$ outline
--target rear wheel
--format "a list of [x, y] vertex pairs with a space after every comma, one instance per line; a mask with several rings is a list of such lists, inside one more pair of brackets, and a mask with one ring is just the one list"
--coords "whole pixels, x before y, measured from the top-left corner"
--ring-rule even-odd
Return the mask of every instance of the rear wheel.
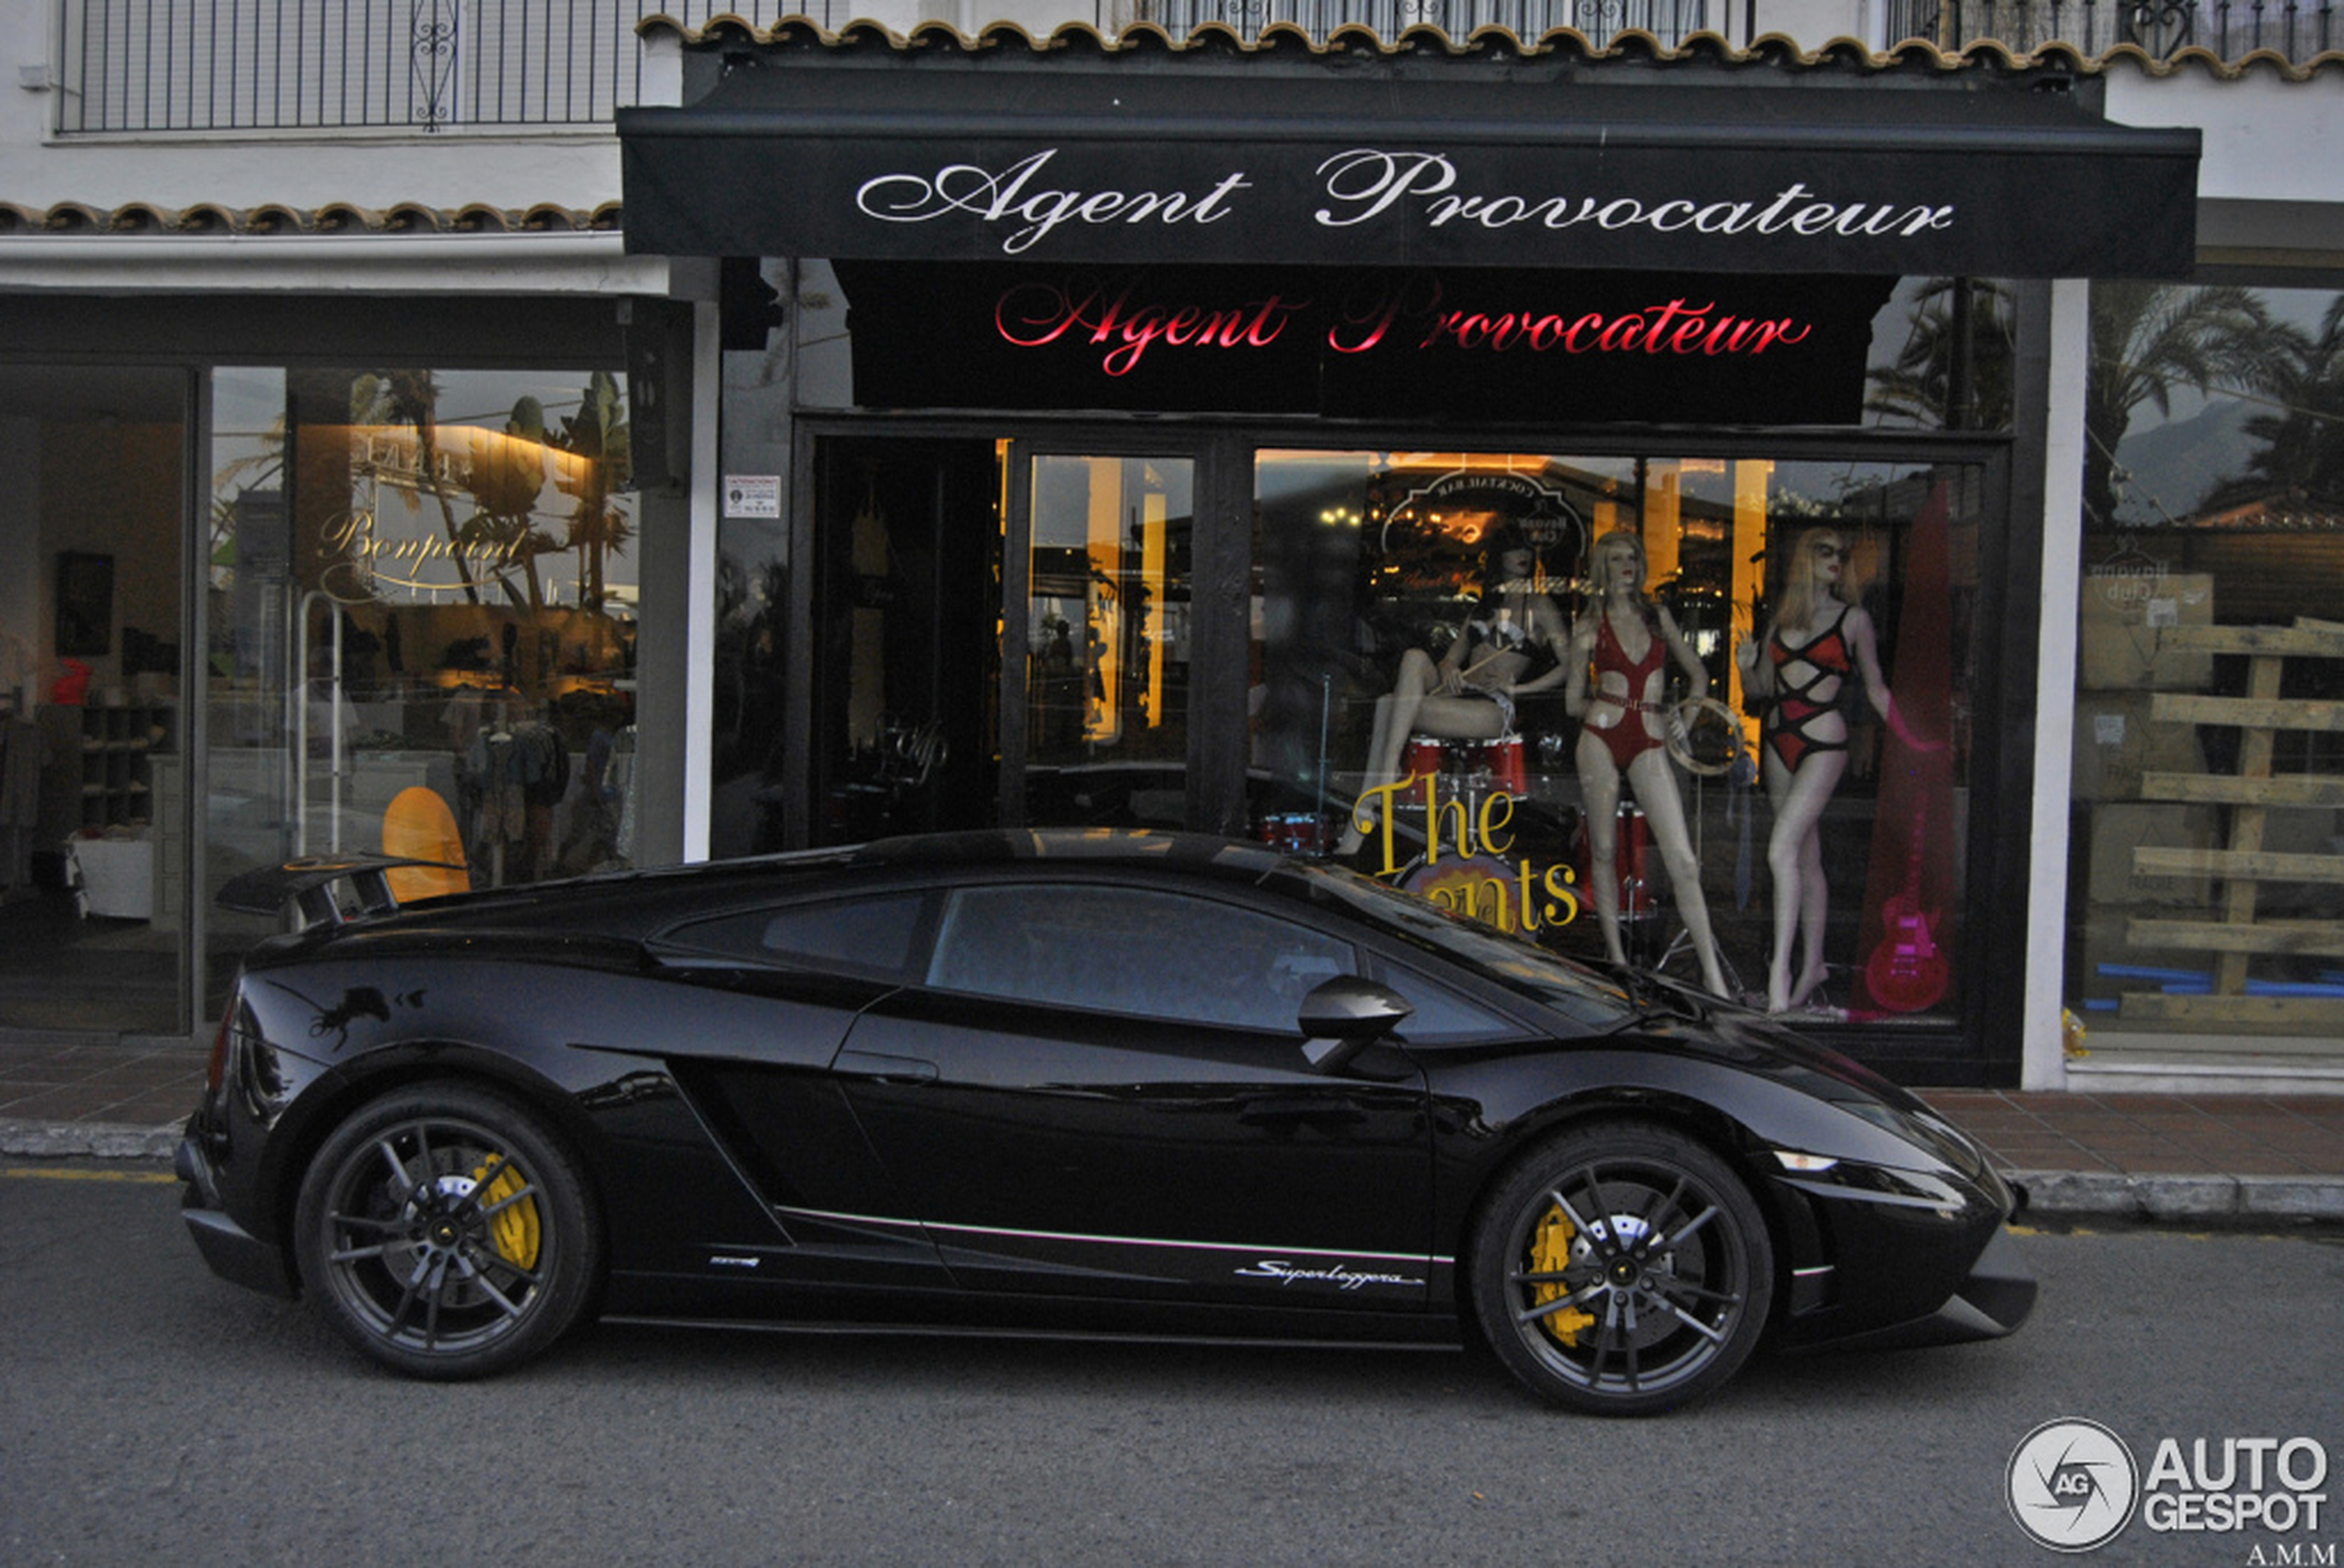
[[544, 1350], [573, 1325], [585, 1310], [600, 1263], [601, 1242], [580, 1168], [540, 1119], [499, 1094], [444, 1083], [402, 1089], [365, 1106], [327, 1139], [305, 1175], [296, 1209], [294, 1248], [303, 1285], [338, 1332], [376, 1361], [411, 1376], [452, 1380], [502, 1371]]
[[1774, 1287], [1771, 1247], [1762, 1216], [1742, 1181], [1707, 1148], [1670, 1129], [1637, 1123], [1605, 1123], [1567, 1132], [1541, 1147], [1499, 1183], [1476, 1223], [1470, 1255], [1476, 1317], [1490, 1347], [1525, 1386], [1553, 1403], [1593, 1415], [1644, 1415], [1680, 1406], [1716, 1390], [1740, 1369], [1763, 1334]]

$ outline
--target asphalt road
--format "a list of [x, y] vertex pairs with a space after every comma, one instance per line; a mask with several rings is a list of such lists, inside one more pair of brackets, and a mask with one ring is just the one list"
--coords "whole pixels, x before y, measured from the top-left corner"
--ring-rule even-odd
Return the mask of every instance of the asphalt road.
[[[2063, 1559], [2020, 1535], [2004, 1505], [2004, 1469], [2023, 1436], [2055, 1417], [2090, 1417], [2122, 1434], [2146, 1466], [2160, 1438], [2314, 1437], [2333, 1458], [2323, 1491], [2344, 1497], [2344, 1242], [2332, 1234], [2036, 1233], [2024, 1242], [2044, 1284], [2036, 1319], [2009, 1341], [1940, 1350], [1761, 1361], [1710, 1406], [1662, 1420], [1605, 1423], [1546, 1413], [1476, 1355], [779, 1335], [600, 1327], [520, 1374], [485, 1384], [427, 1387], [369, 1371], [300, 1309], [237, 1291], [206, 1273], [176, 1221], [177, 1190], [140, 1168], [0, 1167], [0, 1563], [598, 1563], [1271, 1564], [2054, 1564]], [[2216, 1564], [2344, 1562], [2344, 1520], [2310, 1531], [2180, 1535], [2133, 1526], [2085, 1562]]]

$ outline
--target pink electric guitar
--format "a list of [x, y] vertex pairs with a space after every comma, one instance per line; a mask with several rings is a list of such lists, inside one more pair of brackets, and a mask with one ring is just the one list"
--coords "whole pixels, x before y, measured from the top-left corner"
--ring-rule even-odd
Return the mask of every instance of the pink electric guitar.
[[1923, 812], [1917, 802], [1913, 825], [1907, 886], [1882, 906], [1884, 937], [1870, 955], [1865, 967], [1866, 983], [1874, 1000], [1884, 1009], [1901, 1014], [1924, 1010], [1943, 998], [1950, 984], [1950, 963], [1934, 942], [1931, 927], [1941, 915], [1922, 910], [1919, 902]]

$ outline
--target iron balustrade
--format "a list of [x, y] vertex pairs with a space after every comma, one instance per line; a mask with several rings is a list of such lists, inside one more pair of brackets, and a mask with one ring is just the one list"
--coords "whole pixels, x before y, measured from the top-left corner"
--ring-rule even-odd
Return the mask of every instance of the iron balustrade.
[[[762, 27], [790, 14], [832, 28], [885, 7], [846, 0], [730, 4], [725, 0], [58, 0], [60, 135], [373, 128], [436, 131], [456, 126], [600, 126], [640, 96], [643, 74], [636, 24], [655, 14], [695, 27], [734, 14]], [[2058, 41], [2091, 54], [2131, 42], [2160, 58], [2195, 44], [2230, 60], [2262, 48], [2299, 62], [2340, 46], [2334, 0], [1884, 0], [1884, 46], [1920, 37], [1950, 50], [1992, 39], [2022, 53]], [[1673, 47], [1699, 30], [1729, 30], [1737, 42], [1767, 29], [1754, 0], [1094, 0], [1093, 23], [1107, 32], [1142, 21], [1180, 39], [1209, 23], [1225, 24], [1248, 40], [1282, 22], [1322, 40], [1343, 26], [1364, 26], [1386, 40], [1422, 23], [1460, 38], [1494, 24], [1528, 40], [1570, 26], [1600, 44], [1637, 29]]]
[[63, 135], [369, 128], [437, 131], [457, 126], [607, 126], [618, 107], [639, 102], [643, 79], [636, 26], [643, 18], [664, 14], [691, 27], [730, 14], [767, 25], [785, 15], [805, 15], [826, 26], [842, 25], [853, 12], [846, 1], [807, 0], [783, 5], [721, 0], [59, 0], [58, 131]]
[[1886, 44], [1918, 37], [1952, 51], [1979, 41], [1995, 40], [2020, 53], [2063, 42], [2091, 56], [2122, 44], [2137, 44], [2154, 58], [2167, 58], [2187, 47], [2203, 47], [2228, 62], [2265, 49], [2298, 64], [2344, 45], [2344, 30], [2338, 27], [2338, 0], [1887, 0]]
[[1105, 31], [1141, 22], [1154, 23], [1178, 39], [1209, 23], [1222, 23], [1250, 41], [1273, 24], [1290, 23], [1320, 41], [1344, 26], [1364, 26], [1384, 39], [1395, 38], [1409, 26], [1429, 25], [1462, 39], [1481, 27], [1501, 26], [1528, 40], [1558, 28], [1573, 27], [1600, 43], [1631, 28], [1653, 33], [1662, 44], [1673, 46], [1702, 29], [1723, 24], [1709, 19], [1707, 0], [1097, 0], [1094, 22]]

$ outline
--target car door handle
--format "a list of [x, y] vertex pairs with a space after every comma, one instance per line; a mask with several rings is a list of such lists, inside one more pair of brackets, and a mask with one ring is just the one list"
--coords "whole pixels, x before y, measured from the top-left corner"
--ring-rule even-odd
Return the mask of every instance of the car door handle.
[[831, 1070], [839, 1074], [867, 1078], [881, 1083], [927, 1083], [937, 1081], [940, 1071], [935, 1063], [914, 1058], [843, 1049], [834, 1059]]

